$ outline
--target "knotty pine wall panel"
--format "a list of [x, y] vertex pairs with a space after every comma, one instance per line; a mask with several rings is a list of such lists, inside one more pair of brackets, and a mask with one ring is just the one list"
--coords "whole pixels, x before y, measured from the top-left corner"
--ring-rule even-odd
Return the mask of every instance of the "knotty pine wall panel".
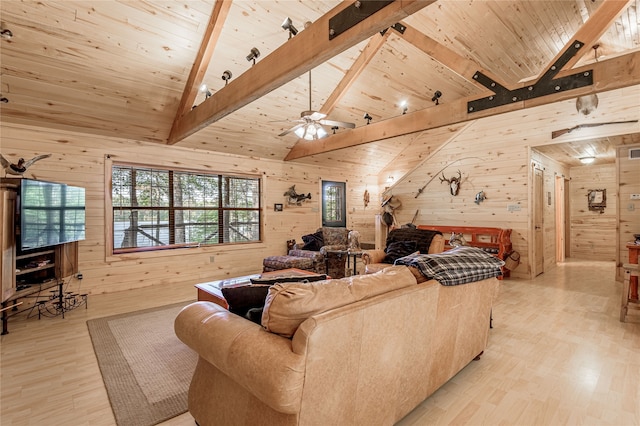
[[[51, 153], [51, 157], [38, 162], [25, 174], [30, 178], [62, 182], [86, 187], [87, 225], [86, 239], [79, 244], [79, 267], [84, 277], [82, 284], [83, 291], [91, 294], [118, 291], [165, 283], [189, 284], [260, 272], [265, 256], [286, 254], [286, 240], [295, 239], [300, 243], [302, 235], [313, 232], [321, 225], [321, 179], [347, 182], [347, 226], [360, 232], [362, 241], [374, 241], [374, 217], [378, 209], [377, 174], [355, 168], [332, 168], [236, 156], [110, 137], [3, 123], [1, 128], [2, 154], [9, 159], [28, 158], [38, 154]], [[105, 187], [105, 172], [110, 161], [259, 176], [263, 178], [264, 225], [263, 242], [259, 243], [141, 253], [124, 256], [112, 256], [106, 252], [107, 225], [105, 219], [106, 195], [110, 189]], [[289, 206], [284, 194], [292, 184], [298, 193], [311, 193], [312, 198], [299, 206]], [[363, 204], [364, 189], [369, 189], [371, 202], [366, 209]], [[274, 212], [275, 202], [285, 205], [282, 212]]]
[[[616, 261], [617, 220], [617, 189], [616, 168], [615, 163], [601, 165], [588, 165], [571, 168], [570, 201], [571, 246], [570, 251], [572, 258], [588, 260]], [[603, 212], [589, 210], [587, 196], [588, 190], [606, 189], [606, 207]]]
[[[631, 194], [640, 194], [640, 159], [629, 160], [629, 149], [632, 148], [640, 149], [640, 145], [632, 145], [630, 146], [620, 147], [617, 152], [617, 156], [619, 167], [618, 173], [619, 187], [619, 232], [618, 247], [620, 263], [627, 263], [629, 259], [627, 244], [634, 241], [633, 234], [640, 234], [640, 200], [630, 200]], [[619, 267], [618, 272], [618, 278], [622, 280], [622, 273]]]

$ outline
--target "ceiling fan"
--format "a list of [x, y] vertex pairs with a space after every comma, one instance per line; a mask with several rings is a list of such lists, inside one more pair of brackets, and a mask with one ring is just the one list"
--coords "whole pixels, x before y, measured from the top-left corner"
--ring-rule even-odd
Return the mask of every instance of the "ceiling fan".
[[328, 115], [312, 110], [311, 103], [311, 71], [309, 71], [309, 110], [301, 112], [300, 119], [292, 121], [300, 123], [285, 131], [277, 136], [282, 136], [294, 132], [298, 137], [308, 140], [317, 140], [328, 136], [328, 132], [324, 129], [323, 125], [330, 126], [335, 131], [338, 127], [349, 128], [355, 128], [355, 124], [346, 122], [327, 120], [324, 118]]

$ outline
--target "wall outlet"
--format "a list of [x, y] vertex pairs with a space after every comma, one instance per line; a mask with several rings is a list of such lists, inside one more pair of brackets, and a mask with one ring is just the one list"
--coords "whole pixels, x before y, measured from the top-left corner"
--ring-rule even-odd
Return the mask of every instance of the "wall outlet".
[[212, 255], [212, 256], [209, 257], [209, 263], [212, 264], [214, 263], [215, 258], [216, 257]]
[[630, 194], [630, 199], [633, 200], [640, 200], [640, 194]]
[[521, 211], [521, 206], [518, 204], [511, 204], [507, 206], [507, 210], [510, 212]]
[[83, 279], [83, 275], [82, 273], [78, 273], [77, 272], [76, 277], [78, 280], [82, 280]]

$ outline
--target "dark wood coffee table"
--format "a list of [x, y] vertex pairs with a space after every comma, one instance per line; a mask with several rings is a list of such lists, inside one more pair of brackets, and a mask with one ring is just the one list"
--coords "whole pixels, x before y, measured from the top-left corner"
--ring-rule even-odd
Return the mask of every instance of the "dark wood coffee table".
[[311, 275], [316, 275], [318, 273], [294, 268], [280, 270], [232, 278], [196, 284], [197, 296], [197, 301], [209, 301], [217, 304], [228, 310], [229, 306], [222, 293], [222, 287], [228, 287], [246, 285], [250, 284], [252, 278], [287, 277], [291, 277]]

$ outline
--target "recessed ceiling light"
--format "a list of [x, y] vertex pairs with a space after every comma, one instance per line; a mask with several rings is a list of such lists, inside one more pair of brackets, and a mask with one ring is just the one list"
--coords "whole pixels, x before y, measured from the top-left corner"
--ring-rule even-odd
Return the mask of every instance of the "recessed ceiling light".
[[587, 156], [589, 157], [583, 157], [579, 158], [580, 162], [583, 164], [590, 164], [594, 162], [595, 161], [595, 157], [591, 156]]

